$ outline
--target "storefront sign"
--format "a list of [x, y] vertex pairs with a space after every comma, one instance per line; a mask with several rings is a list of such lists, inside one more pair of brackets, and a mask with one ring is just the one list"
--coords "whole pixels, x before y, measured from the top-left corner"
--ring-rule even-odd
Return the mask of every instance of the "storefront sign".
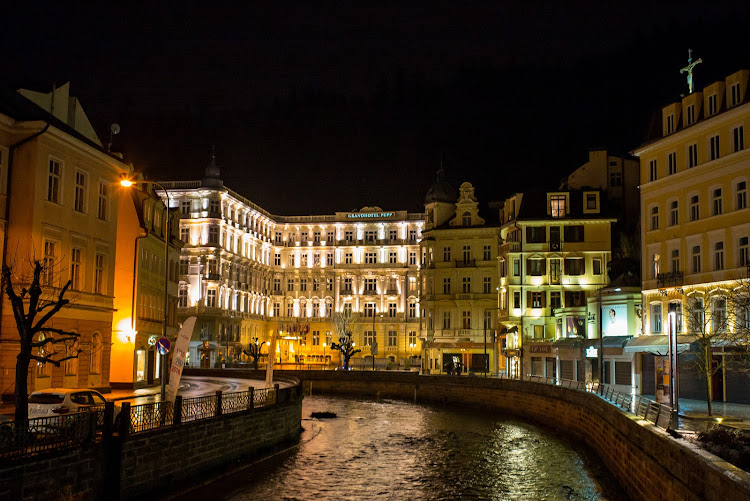
[[598, 358], [598, 349], [592, 346], [591, 346], [586, 349], [586, 358]]
[[372, 219], [385, 218], [389, 218], [394, 216], [394, 212], [367, 212], [365, 213], [351, 213], [347, 214], [347, 219]]
[[530, 345], [529, 348], [530, 353], [551, 353], [551, 346], [549, 345]]

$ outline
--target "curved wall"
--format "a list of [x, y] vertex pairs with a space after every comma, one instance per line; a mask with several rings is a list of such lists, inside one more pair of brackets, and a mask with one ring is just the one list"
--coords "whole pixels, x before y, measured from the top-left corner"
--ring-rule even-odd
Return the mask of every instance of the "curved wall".
[[[405, 399], [443, 404], [456, 403], [501, 411], [533, 421], [585, 442], [598, 454], [632, 499], [719, 500], [750, 499], [750, 474], [683, 440], [674, 438], [645, 420], [623, 411], [594, 394], [562, 387], [525, 381], [443, 376], [421, 376], [416, 373], [351, 371], [276, 371], [276, 377], [296, 377], [303, 381], [305, 393], [338, 394]], [[263, 371], [186, 370], [186, 374], [262, 378]]]

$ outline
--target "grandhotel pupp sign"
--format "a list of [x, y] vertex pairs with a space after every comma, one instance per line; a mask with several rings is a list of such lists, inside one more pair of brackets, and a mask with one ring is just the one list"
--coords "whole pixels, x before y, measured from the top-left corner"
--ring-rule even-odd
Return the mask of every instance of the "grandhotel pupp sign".
[[394, 217], [395, 213], [393, 212], [361, 212], [357, 213], [347, 213], [346, 219], [381, 219], [390, 218]]

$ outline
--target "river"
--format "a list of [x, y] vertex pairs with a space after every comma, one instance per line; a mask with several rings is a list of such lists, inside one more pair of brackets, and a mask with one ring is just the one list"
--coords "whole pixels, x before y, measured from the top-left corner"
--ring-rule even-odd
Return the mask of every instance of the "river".
[[[320, 396], [306, 397], [303, 403], [303, 431], [301, 443], [268, 459], [240, 467], [176, 498], [184, 500], [225, 499], [234, 501], [283, 500], [567, 500], [627, 499], [598, 460], [588, 450], [545, 429], [496, 413], [456, 407], [442, 407], [391, 400], [378, 401]], [[332, 419], [310, 419], [311, 412], [332, 411], [338, 416]]]

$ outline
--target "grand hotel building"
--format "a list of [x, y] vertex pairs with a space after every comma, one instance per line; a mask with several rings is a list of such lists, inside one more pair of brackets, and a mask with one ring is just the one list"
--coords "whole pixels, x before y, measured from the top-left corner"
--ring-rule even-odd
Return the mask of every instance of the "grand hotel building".
[[180, 238], [185, 244], [181, 255], [178, 318], [197, 316], [198, 320], [190, 347], [189, 366], [213, 367], [226, 361], [247, 360], [244, 352], [250, 343], [260, 343], [262, 359], [267, 357], [268, 345], [262, 345], [275, 334], [278, 340], [275, 358], [280, 365], [325, 366], [339, 364], [338, 352], [330, 350], [331, 341], [338, 341], [333, 322], [335, 313], [350, 309], [359, 319], [354, 336], [356, 347], [362, 349], [353, 364], [371, 364], [371, 348], [376, 345], [375, 361], [380, 365], [409, 366], [419, 354], [418, 253], [425, 214], [402, 211], [384, 211], [377, 207], [366, 207], [357, 212], [339, 212], [329, 215], [275, 216], [222, 184], [219, 170], [212, 161], [203, 180], [165, 182], [170, 206], [180, 210]]

